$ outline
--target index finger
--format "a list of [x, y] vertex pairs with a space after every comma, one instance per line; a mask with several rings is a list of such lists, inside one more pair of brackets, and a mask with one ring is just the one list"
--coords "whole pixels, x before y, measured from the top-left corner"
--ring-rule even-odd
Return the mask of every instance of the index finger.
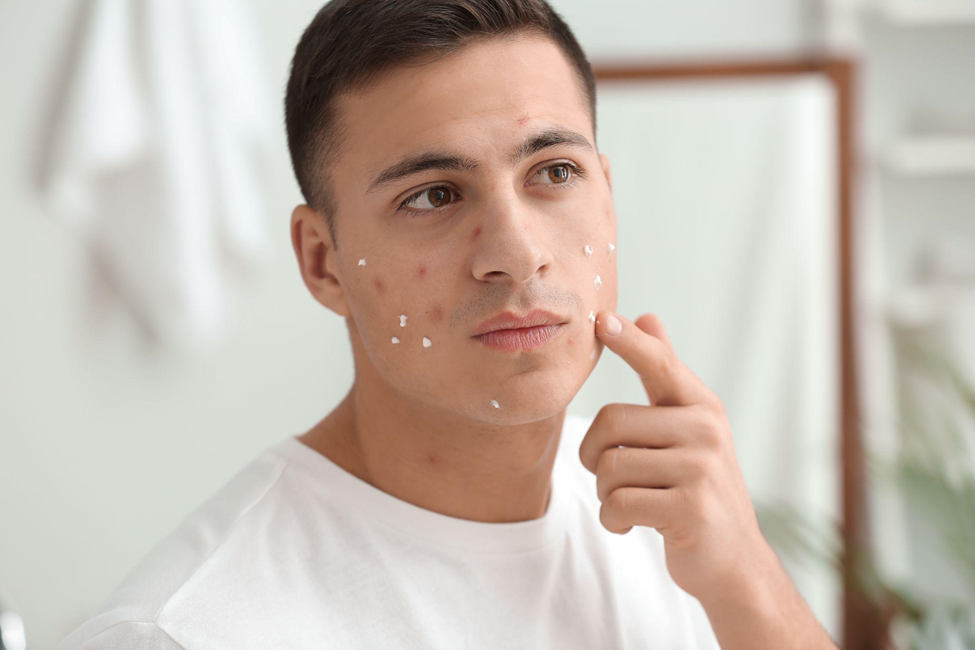
[[[658, 328], [651, 323], [647, 324], [645, 329], [614, 312], [601, 312], [596, 320], [596, 334], [606, 345], [637, 372], [653, 405], [690, 405], [710, 401], [714, 396], [710, 390], [681, 360], [663, 332], [662, 325]], [[616, 317], [623, 326], [619, 334], [612, 334], [607, 330], [611, 317]], [[643, 316], [637, 323], [643, 323], [647, 317]], [[655, 330], [663, 336], [653, 335]]]

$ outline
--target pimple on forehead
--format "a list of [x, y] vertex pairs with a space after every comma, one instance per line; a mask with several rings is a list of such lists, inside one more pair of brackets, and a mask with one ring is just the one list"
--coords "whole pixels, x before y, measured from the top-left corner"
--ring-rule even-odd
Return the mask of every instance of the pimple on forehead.
[[426, 266], [424, 265], [420, 265], [417, 269], [417, 275], [420, 279], [421, 278], [425, 277], [427, 270]]
[[516, 121], [519, 126], [523, 126], [530, 118], [526, 116], [519, 118]]
[[482, 229], [480, 225], [478, 225], [474, 230], [472, 234], [471, 240], [472, 242], [477, 240], [477, 239], [480, 235], [482, 231]]

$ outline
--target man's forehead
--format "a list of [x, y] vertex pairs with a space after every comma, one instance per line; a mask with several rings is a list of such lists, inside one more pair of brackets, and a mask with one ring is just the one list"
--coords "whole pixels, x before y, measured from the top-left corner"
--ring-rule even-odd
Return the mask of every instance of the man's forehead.
[[485, 144], [484, 150], [493, 149], [511, 165], [542, 149], [561, 143], [595, 150], [588, 135], [591, 125], [588, 101], [571, 66], [554, 43], [544, 39], [527, 39], [513, 42], [498, 42], [467, 46], [452, 55], [425, 65], [394, 71], [364, 93], [342, 97], [339, 111], [349, 147], [344, 153], [353, 155], [360, 179], [369, 194], [407, 174], [435, 168], [470, 172], [478, 168], [471, 151], [476, 142]]

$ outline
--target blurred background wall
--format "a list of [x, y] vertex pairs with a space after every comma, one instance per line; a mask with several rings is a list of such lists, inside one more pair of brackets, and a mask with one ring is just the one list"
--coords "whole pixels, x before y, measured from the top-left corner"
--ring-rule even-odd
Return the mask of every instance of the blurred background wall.
[[[292, 50], [320, 2], [255, 0], [248, 5], [257, 34], [252, 47], [268, 73], [269, 138], [259, 163], [267, 244], [246, 263], [222, 271], [235, 288], [226, 292], [226, 319], [207, 344], [167, 343], [146, 335], [146, 328], [95, 291], [89, 250], [37, 195], [32, 164], [44, 139], [45, 111], [80, 3], [63, 0], [0, 1], [0, 272], [4, 286], [0, 347], [0, 599], [24, 618], [30, 648], [48, 649], [86, 617], [148, 550], [195, 507], [266, 446], [307, 429], [337, 403], [351, 385], [351, 357], [343, 321], [314, 302], [300, 280], [288, 233], [289, 212], [301, 199], [288, 159], [281, 106]], [[600, 97], [599, 145], [613, 160], [620, 239], [621, 312], [634, 317], [643, 311], [660, 312], [682, 357], [733, 407], [730, 413], [746, 478], [756, 497], [787, 484], [788, 472], [769, 470], [770, 457], [799, 473], [797, 493], [827, 518], [836, 514], [836, 405], [832, 300], [831, 260], [829, 143], [811, 134], [830, 134], [830, 89], [813, 79], [781, 85], [751, 84], [734, 93], [606, 90]], [[853, 54], [862, 62], [858, 142], [862, 164], [859, 316], [865, 326], [863, 380], [872, 435], [893, 437], [892, 362], [885, 336], [888, 310], [915, 324], [946, 317], [966, 368], [975, 368], [971, 292], [957, 287], [947, 300], [950, 309], [932, 309], [924, 280], [964, 267], [974, 247], [975, 150], [975, 13], [962, 8], [943, 14], [808, 0], [552, 1], [573, 29], [593, 63], [803, 55], [829, 47]], [[758, 250], [752, 278], [795, 259], [796, 285], [754, 284], [751, 312], [712, 282], [719, 273], [687, 279], [681, 271], [721, 249], [722, 236], [742, 243], [778, 223], [794, 249]], [[605, 357], [569, 411], [591, 416], [606, 401], [642, 401], [639, 387]], [[840, 634], [835, 580], [790, 566], [804, 594], [835, 639]], [[624, 128], [648, 110], [675, 128], [637, 131], [663, 153], [650, 160]], [[755, 397], [791, 363], [796, 367], [782, 393], [794, 401], [764, 410]], [[710, 142], [689, 139], [699, 121], [741, 126], [741, 137]], [[758, 347], [738, 350], [733, 332], [754, 340], [763, 325], [795, 336], [774, 341], [775, 356]], [[905, 542], [884, 551], [903, 572], [911, 569]], [[646, 282], [633, 270], [642, 249], [657, 267]], [[133, 191], [121, 214], [155, 209]], [[765, 154], [782, 156], [789, 169], [757, 169]], [[904, 525], [897, 507], [889, 506], [880, 526]], [[715, 264], [745, 272], [745, 261], [730, 256]], [[726, 307], [740, 318], [727, 329], [720, 315]], [[722, 185], [698, 187], [700, 177]]]

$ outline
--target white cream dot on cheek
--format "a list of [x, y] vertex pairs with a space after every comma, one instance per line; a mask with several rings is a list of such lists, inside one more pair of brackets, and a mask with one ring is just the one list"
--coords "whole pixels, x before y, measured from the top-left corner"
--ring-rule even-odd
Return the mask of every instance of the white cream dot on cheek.
[[394, 336], [391, 340], [392, 342], [392, 344], [398, 344], [400, 343], [400, 339], [399, 338]]
[[610, 243], [608, 245], [608, 252], [611, 254], [615, 249], [616, 248], [614, 244]]
[[584, 253], [585, 253], [587, 257], [591, 257], [594, 251], [594, 250], [591, 246], [587, 245], [584, 248]]
[[595, 323], [596, 318], [595, 320], [594, 312], [592, 311], [590, 311], [588, 318], [591, 323]]
[[361, 258], [358, 262], [358, 266], [364, 266], [366, 265], [366, 261], [365, 258]]
[[599, 275], [597, 275], [594, 282], [595, 287], [598, 291], [602, 283], [602, 281]]
[[399, 317], [400, 323], [400, 327], [406, 327], [407, 323], [407, 316], [405, 315], [400, 315]]
[[491, 401], [491, 405], [496, 409], [498, 409], [500, 408], [499, 404], [497, 400], [492, 399]]
[[429, 338], [425, 337], [423, 337], [422, 341], [423, 347], [428, 348], [432, 346], [432, 342]]

